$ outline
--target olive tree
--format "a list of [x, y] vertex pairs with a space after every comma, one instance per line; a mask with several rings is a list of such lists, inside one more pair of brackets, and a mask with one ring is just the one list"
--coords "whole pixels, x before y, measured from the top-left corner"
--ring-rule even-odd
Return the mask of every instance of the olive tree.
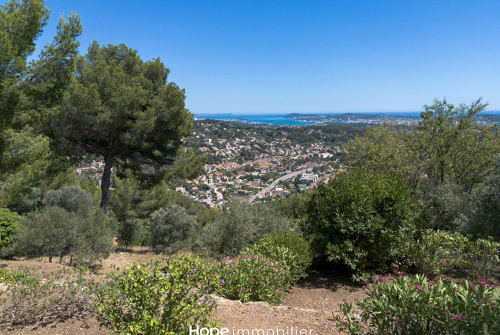
[[43, 201], [44, 206], [42, 210], [28, 213], [22, 219], [20, 232], [15, 237], [15, 249], [17, 254], [24, 255], [31, 257], [48, 256], [50, 262], [54, 256], [59, 257], [59, 263], [65, 255], [76, 256], [79, 260], [91, 263], [102, 258], [106, 258], [113, 249], [113, 237], [110, 218], [93, 206], [91, 195], [86, 193], [79, 187], [67, 187], [60, 190], [48, 191]]
[[157, 252], [161, 252], [174, 253], [182, 250], [184, 251], [191, 250], [193, 241], [195, 236], [197, 222], [195, 216], [187, 214], [185, 209], [182, 206], [174, 205], [167, 208], [162, 208], [156, 211], [151, 215], [150, 222], [150, 239], [152, 248]]

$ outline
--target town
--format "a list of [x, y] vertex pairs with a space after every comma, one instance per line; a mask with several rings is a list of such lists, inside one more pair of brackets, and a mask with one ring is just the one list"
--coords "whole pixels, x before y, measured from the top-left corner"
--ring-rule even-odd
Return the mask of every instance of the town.
[[363, 126], [338, 125], [291, 127], [256, 127], [242, 124], [210, 120], [195, 121], [195, 129], [192, 136], [186, 140], [185, 146], [194, 148], [201, 154], [208, 154], [208, 159], [200, 176], [192, 180], [178, 180], [168, 183], [173, 189], [210, 208], [222, 208], [233, 200], [254, 202], [265, 201], [279, 197], [288, 197], [313, 188], [320, 183], [326, 182], [338, 173], [345, 171], [346, 142], [364, 130]]

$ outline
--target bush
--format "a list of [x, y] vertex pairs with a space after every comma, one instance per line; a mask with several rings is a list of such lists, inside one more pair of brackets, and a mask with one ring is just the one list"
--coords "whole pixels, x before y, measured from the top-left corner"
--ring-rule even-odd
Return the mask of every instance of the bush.
[[204, 227], [203, 236], [203, 241], [204, 247], [210, 255], [218, 258], [228, 256], [235, 257], [244, 248], [249, 247], [254, 244], [257, 240], [277, 232], [291, 229], [294, 226], [292, 220], [284, 215], [278, 210], [264, 204], [253, 204], [233, 202], [230, 206], [230, 212], [217, 217], [214, 222], [208, 224]]
[[94, 208], [91, 197], [78, 187], [68, 187], [57, 191], [49, 191], [44, 201], [45, 206], [41, 211], [31, 212], [22, 217], [21, 231], [16, 236], [15, 250], [17, 254], [33, 257], [48, 256], [50, 261], [55, 257], [59, 257], [59, 263], [65, 255], [76, 256], [79, 262], [91, 264], [102, 258], [106, 258], [114, 248], [113, 239], [111, 218], [98, 208]]
[[125, 221], [120, 223], [118, 231], [118, 243], [125, 246], [125, 251], [127, 251], [129, 245], [134, 245], [141, 242], [143, 235], [143, 224], [141, 220], [137, 219], [126, 219]]
[[43, 200], [43, 204], [48, 207], [52, 207], [57, 206], [62, 208], [68, 212], [76, 213], [79, 212], [86, 212], [90, 211], [94, 208], [92, 196], [86, 192], [78, 186], [68, 186], [70, 187], [65, 187], [59, 190], [51, 190], [47, 192]]
[[31, 283], [35, 283], [38, 282], [38, 278], [31, 276], [31, 275], [27, 269], [24, 269], [20, 271], [1, 269], [0, 270], [0, 283], [5, 283], [9, 284], [16, 283], [20, 283], [24, 285], [27, 285]]
[[308, 276], [307, 270], [312, 262], [312, 257], [309, 243], [304, 238], [298, 234], [287, 230], [286, 232], [276, 233], [270, 236], [257, 241], [256, 244], [249, 248], [244, 249], [239, 253], [243, 255], [262, 254], [280, 262], [285, 266], [289, 275], [287, 279], [291, 285], [299, 280]]
[[[207, 327], [215, 326], [210, 314], [215, 307], [214, 303], [207, 294], [213, 290], [215, 282], [212, 269], [197, 258], [193, 258], [189, 256], [174, 256], [165, 263], [158, 261], [148, 264], [135, 264], [116, 277], [109, 283], [96, 291], [96, 305], [98, 309], [97, 318], [101, 325], [118, 334], [188, 334], [190, 325], [202, 324]], [[199, 299], [204, 299], [203, 303]]]
[[185, 209], [182, 206], [174, 205], [168, 208], [162, 208], [156, 211], [151, 215], [150, 224], [150, 240], [152, 248], [157, 252], [164, 252], [172, 254], [178, 251], [186, 251], [191, 250], [197, 224], [195, 216], [187, 214]]
[[468, 238], [459, 233], [451, 233], [442, 231], [426, 230], [416, 244], [409, 249], [408, 255], [411, 264], [415, 265], [418, 272], [431, 276], [443, 273], [444, 271], [451, 270], [459, 266], [464, 261], [465, 251], [467, 248]]
[[429, 280], [424, 276], [418, 275], [414, 278], [404, 276], [382, 281], [381, 276], [374, 279], [373, 285], [367, 292], [368, 297], [360, 301], [346, 302], [340, 305], [340, 311], [334, 314], [337, 324], [350, 334], [440, 334], [500, 334], [500, 297], [499, 292], [485, 282], [475, 286], [466, 281], [461, 284], [443, 280]]
[[452, 233], [441, 231], [426, 230], [416, 245], [409, 249], [408, 255], [410, 262], [416, 266], [417, 271], [424, 274], [431, 275], [440, 274], [447, 271], [455, 270], [464, 272], [467, 277], [472, 280], [487, 280], [495, 267], [499, 262], [498, 252], [500, 251], [500, 244], [491, 240], [479, 239], [473, 242], [463, 235], [459, 233]]
[[472, 244], [470, 244], [466, 254], [465, 270], [469, 278], [473, 280], [487, 280], [492, 274], [495, 267], [499, 264], [500, 260], [498, 255], [500, 251], [500, 243], [495, 242], [490, 239], [486, 240], [484, 239], [478, 239]]
[[339, 174], [326, 185], [322, 184], [315, 189], [307, 205], [307, 215], [302, 222], [302, 230], [315, 252], [319, 255], [326, 256], [329, 261], [339, 261], [358, 273], [371, 270], [386, 270], [388, 263], [404, 256], [411, 241], [415, 227], [414, 220], [418, 213], [418, 206], [409, 189], [399, 182], [397, 177], [389, 175], [370, 175], [357, 172], [350, 174]]
[[12, 241], [13, 237], [15, 233], [19, 228], [20, 224], [20, 218], [18, 214], [10, 211], [5, 208], [0, 208], [0, 249], [1, 249], [10, 245]]
[[257, 254], [253, 255], [242, 255], [237, 258], [231, 258], [227, 257], [216, 263], [217, 274], [220, 278], [219, 286], [216, 294], [229, 299], [240, 300], [243, 302], [256, 301], [265, 301], [273, 305], [277, 305], [281, 304], [284, 296], [284, 292], [288, 285], [289, 280], [285, 279], [290, 275], [286, 272], [286, 267], [280, 262], [271, 259], [264, 255]]

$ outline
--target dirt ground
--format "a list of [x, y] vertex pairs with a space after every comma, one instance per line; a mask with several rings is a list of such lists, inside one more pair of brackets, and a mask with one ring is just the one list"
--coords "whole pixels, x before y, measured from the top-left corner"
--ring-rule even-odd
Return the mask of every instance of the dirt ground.
[[[358, 286], [352, 285], [346, 275], [325, 271], [317, 272], [313, 271], [307, 280], [292, 287], [286, 295], [282, 306], [271, 307], [266, 302], [258, 302], [244, 303], [218, 298], [219, 306], [214, 318], [221, 328], [227, 328], [230, 335], [247, 334], [252, 334], [253, 329], [263, 330], [265, 334], [297, 335], [308, 334], [339, 334], [333, 320], [332, 311], [337, 309], [342, 300], [349, 300], [363, 298], [364, 290]], [[35, 335], [70, 334], [110, 334], [107, 330], [99, 327], [97, 320], [91, 316], [85, 319], [73, 318], [62, 322], [58, 321], [32, 325], [22, 328], [18, 326], [12, 329], [1, 327], [1, 334], [31, 334]], [[124, 267], [136, 262], [144, 262], [149, 261], [157, 257], [143, 249], [132, 252], [116, 252], [104, 261], [101, 273], [120, 272]], [[35, 260], [0, 261], [0, 265], [9, 270], [27, 268], [35, 274], [54, 272], [69, 266], [50, 263], [45, 259]], [[198, 327], [203, 328], [203, 324]]]

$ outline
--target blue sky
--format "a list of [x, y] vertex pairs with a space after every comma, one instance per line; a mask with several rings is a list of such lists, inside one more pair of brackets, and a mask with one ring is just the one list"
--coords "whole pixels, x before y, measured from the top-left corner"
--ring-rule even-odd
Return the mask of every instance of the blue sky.
[[166, 1], [45, 0], [51, 11], [51, 19], [39, 41], [40, 45], [47, 43], [54, 35], [58, 18], [74, 11], [80, 14], [84, 27], [80, 50], [84, 55], [89, 44], [95, 39], [101, 44], [124, 44], [137, 50], [143, 60], [159, 57], [171, 70], [169, 80], [186, 89], [186, 106], [194, 113], [266, 113], [374, 111], [421, 111], [423, 105], [445, 97], [452, 103], [469, 103], [480, 97], [490, 103], [488, 110], [500, 110], [500, 0], [446, 1], [260, 1], [254, 0]]

